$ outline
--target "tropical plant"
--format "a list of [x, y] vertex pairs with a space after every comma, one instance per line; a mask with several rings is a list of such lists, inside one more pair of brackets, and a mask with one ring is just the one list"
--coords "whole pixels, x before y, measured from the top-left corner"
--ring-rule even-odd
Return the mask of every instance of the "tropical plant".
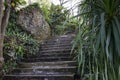
[[83, 1], [79, 3], [79, 12], [77, 16], [74, 17], [79, 17], [80, 21], [79, 22], [79, 31], [74, 41], [73, 48], [76, 46], [78, 46], [78, 56], [77, 54], [78, 60], [78, 71], [81, 75], [83, 78], [84, 76], [83, 80], [120, 80], [120, 44], [119, 46], [120, 40], [120, 0], [83, 0]]

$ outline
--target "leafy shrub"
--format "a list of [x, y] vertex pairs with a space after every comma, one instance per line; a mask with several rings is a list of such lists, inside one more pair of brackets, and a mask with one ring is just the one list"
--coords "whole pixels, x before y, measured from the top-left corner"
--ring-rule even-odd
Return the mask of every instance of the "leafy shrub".
[[5, 74], [7, 72], [12, 68], [16, 67], [17, 61], [21, 61], [21, 59], [28, 57], [26, 56], [34, 55], [39, 51], [39, 47], [38, 42], [34, 39], [32, 35], [29, 34], [25, 31], [18, 25], [17, 25], [16, 21], [17, 13], [11, 13], [10, 18], [10, 22], [9, 20], [8, 26], [6, 32], [5, 40], [4, 45], [4, 52], [3, 50], [5, 60], [4, 69]]
[[60, 5], [55, 5], [53, 3], [49, 9], [46, 5], [41, 6], [41, 8], [43, 15], [44, 16], [46, 20], [49, 24], [51, 28], [51, 31], [52, 35], [60, 35], [72, 32], [74, 32], [76, 28], [78, 25], [78, 23], [75, 23], [78, 21], [71, 20], [67, 21], [67, 18], [70, 18], [68, 17], [69, 15], [69, 11], [62, 6]]

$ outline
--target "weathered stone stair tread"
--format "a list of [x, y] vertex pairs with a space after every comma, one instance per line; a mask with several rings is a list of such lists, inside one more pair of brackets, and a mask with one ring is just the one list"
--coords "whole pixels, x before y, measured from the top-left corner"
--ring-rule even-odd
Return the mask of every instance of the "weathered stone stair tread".
[[51, 75], [55, 75], [66, 74], [72, 74], [74, 73], [66, 72], [68, 73], [64, 72], [65, 73], [61, 72], [52, 72], [48, 71], [50, 72], [45, 71], [47, 72], [43, 71], [45, 72], [39, 71], [35, 71], [37, 72], [29, 72], [19, 73], [13, 74], [16, 75], [49, 75], [47, 76]]
[[58, 44], [56, 45], [65, 44], [71, 44], [73, 42], [71, 41], [63, 41], [65, 42], [61, 41], [58, 41], [54, 42], [47, 42], [42, 44], [47, 45], [53, 45]]
[[[71, 52], [53, 52], [49, 53], [51, 52], [46, 52], [45, 54], [45, 52], [41, 54], [41, 56], [46, 55], [48, 55], [48, 56], [45, 57], [50, 57], [49, 54], [50, 55], [54, 56], [52, 55], [59, 57], [62, 57], [59, 55], [64, 55], [63, 58], [66, 54], [67, 57], [71, 57], [71, 55], [75, 55], [70, 53]], [[57, 55], [58, 55], [59, 56], [57, 56]]]
[[63, 37], [65, 38], [52, 38], [48, 40], [44, 41], [47, 42], [61, 41], [72, 41], [73, 39], [73, 37], [69, 38]]
[[54, 39], [50, 39], [43, 42], [49, 42], [47, 43], [54, 42], [60, 42], [64, 41], [68, 42], [73, 41], [73, 38], [69, 38], [65, 39], [67, 38], [62, 39], [64, 38], [59, 39], [61, 38], [58, 38]]
[[20, 76], [19, 77], [17, 76], [5, 76], [7, 77], [2, 80], [74, 80], [73, 76], [22, 76], [24, 77]]
[[[52, 55], [51, 57], [48, 56], [48, 57], [41, 57], [41, 58], [28, 58], [26, 60], [35, 59], [36, 61], [37, 59], [54, 59], [55, 58], [56, 59], [57, 58], [57, 59], [67, 58], [68, 60], [69, 58], [71, 59], [71, 57], [68, 56], [68, 57], [67, 56], [60, 57], [58, 58], [58, 56], [55, 56], [53, 57]], [[24, 60], [25, 60], [25, 59]]]
[[48, 66], [46, 65], [53, 66], [76, 66], [76, 63], [78, 62], [74, 61], [58, 61], [56, 62], [39, 62], [27, 63], [23, 62], [25, 63], [20, 63], [18, 64], [22, 67], [27, 67], [30, 68], [28, 67], [39, 66]]
[[74, 73], [75, 69], [76, 71], [76, 66], [66, 67], [54, 66], [56, 67], [43, 67], [29, 68], [17, 68], [13, 70], [13, 71], [8, 74], [12, 74], [10, 73], [15, 74], [19, 74], [17, 73], [22, 74], [26, 73], [30, 74], [34, 74], [39, 73], [37, 74], [42, 73], [44, 72], [45, 73], [50, 73], [48, 72], [52, 73], [50, 72], [55, 73], [64, 73], [62, 72], [67, 73], [65, 72], [69, 73], [67, 72], [72, 73]]
[[67, 51], [71, 51], [71, 49], [61, 49], [59, 50], [49, 50], [41, 51], [41, 53], [44, 52], [57, 52], [60, 51], [58, 52]]
[[44, 50], [55, 49], [71, 49], [73, 47], [71, 46], [67, 46], [65, 47], [53, 47], [43, 48], [40, 49]]
[[68, 68], [72, 69], [70, 68], [76, 68], [76, 66], [67, 66], [69, 67], [56, 66], [51, 67], [47, 66], [46, 67], [44, 66], [36, 66], [33, 68], [14, 68], [14, 70], [33, 70], [35, 67], [37, 70], [42, 69], [67, 69], [65, 68], [70, 69]]
[[38, 57], [36, 58], [41, 57], [54, 57], [52, 56], [57, 57], [65, 57], [63, 56], [73, 57], [74, 55], [75, 54], [70, 54], [70, 52], [60, 52], [59, 53], [57, 52], [58, 53], [54, 52], [49, 53], [48, 52], [40, 54], [39, 54], [36, 56], [30, 56], [30, 58], [33, 58]]
[[40, 48], [54, 48], [52, 49], [57, 48], [63, 48], [68, 47], [72, 47], [72, 44], [68, 45], [63, 44], [61, 45], [56, 45], [58, 46], [54, 45], [45, 45]]
[[76, 63], [76, 61], [57, 61], [53, 62], [26, 62], [28, 63], [24, 62], [19, 62], [19, 64], [24, 65], [24, 64], [27, 65], [31, 64], [32, 65], [38, 65], [36, 64], [41, 65], [47, 64], [48, 65], [61, 64], [71, 64], [69, 63], [73, 64], [71, 63]]
[[31, 63], [33, 62], [29, 63], [23, 62], [19, 62], [19, 64], [60, 64], [69, 63], [73, 63], [77, 61], [56, 61], [58, 62], [54, 61], [56, 62], [37, 62]]
[[52, 45], [43, 45], [43, 47], [59, 47], [68, 46], [72, 46], [72, 44], [62, 44], [56, 45], [58, 44], [54, 45], [50, 44]]
[[50, 41], [56, 41], [60, 40], [60, 41], [64, 40], [68, 41], [66, 40], [73, 40], [73, 37], [67, 38], [69, 37], [62, 37], [56, 38], [58, 37], [54, 38], [53, 38], [46, 40], [47, 42]]
[[72, 43], [72, 41], [58, 41], [54, 42], [46, 42], [42, 44], [45, 45], [56, 45], [57, 44], [58, 45], [63, 44], [67, 44], [67, 45]]
[[73, 59], [70, 57], [61, 57], [57, 58], [59, 57], [57, 56], [53, 57], [48, 57], [36, 58], [23, 59], [22, 61], [27, 62], [36, 62], [41, 61], [45, 62], [46, 61], [66, 61], [64, 60], [68, 61]]
[[16, 74], [17, 75], [13, 74], [5, 75], [7, 77], [52, 77], [50, 76], [57, 77], [70, 77], [75, 75], [70, 73], [68, 74], [69, 73], [65, 74], [66, 73], [62, 74], [64, 73], [60, 74], [30, 74], [26, 75], [22, 74], [24, 75], [20, 74], [22, 75]]

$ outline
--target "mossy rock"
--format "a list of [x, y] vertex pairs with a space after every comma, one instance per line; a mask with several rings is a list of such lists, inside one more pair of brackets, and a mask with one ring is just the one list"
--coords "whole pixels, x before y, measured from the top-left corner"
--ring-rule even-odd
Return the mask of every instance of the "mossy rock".
[[50, 32], [51, 32], [49, 24], [46, 22], [44, 16], [43, 16], [39, 6], [34, 4], [35, 5], [31, 5], [27, 7], [20, 10], [18, 15], [17, 24], [19, 24], [23, 29], [31, 34], [39, 41], [45, 40], [46, 39], [50, 37]]

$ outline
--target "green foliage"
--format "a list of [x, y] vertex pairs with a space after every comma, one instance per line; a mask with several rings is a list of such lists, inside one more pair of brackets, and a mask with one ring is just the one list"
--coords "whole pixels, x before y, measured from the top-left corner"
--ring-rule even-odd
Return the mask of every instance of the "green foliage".
[[[62, 26], [64, 21], [65, 21], [68, 13], [67, 10], [65, 10], [63, 6], [57, 5], [52, 4], [50, 10], [51, 11], [50, 14], [50, 22], [49, 23], [51, 27], [53, 35], [58, 34], [56, 33], [59, 29], [61, 25]], [[58, 26], [59, 24], [59, 28]], [[57, 29], [58, 29], [58, 30], [57, 31]]]
[[15, 62], [16, 61], [11, 60], [7, 61], [5, 64], [4, 62], [3, 69], [4, 67], [3, 72], [4, 74], [7, 73], [15, 68], [17, 65]]
[[26, 3], [26, 1], [24, 0], [12, 0], [11, 4], [13, 8], [14, 7], [18, 7], [20, 5], [25, 5]]
[[50, 14], [50, 9], [47, 5], [41, 4], [40, 8], [41, 8], [42, 13], [45, 18], [45, 19], [50, 25], [50, 16], [51, 12]]
[[5, 40], [4, 45], [4, 53], [3, 51], [5, 60], [4, 68], [4, 72], [6, 72], [10, 70], [12, 68], [16, 67], [17, 61], [21, 61], [21, 59], [28, 57], [26, 56], [34, 55], [39, 51], [39, 47], [38, 42], [32, 37], [33, 36], [29, 34], [20, 27], [22, 26], [17, 25], [16, 21], [17, 13], [11, 13], [10, 16], [10, 18], [6, 32]]
[[34, 3], [26, 7], [21, 9], [22, 12], [22, 10], [25, 11], [27, 13], [31, 13], [33, 11], [31, 10], [36, 10], [36, 9], [40, 11], [41, 11], [40, 7], [38, 3]]
[[67, 9], [66, 11], [63, 6], [57, 5], [52, 4], [50, 9], [51, 13], [50, 15], [51, 19], [51, 24], [54, 26], [56, 26], [57, 23], [57, 25], [62, 24], [60, 23], [66, 20], [67, 13]]
[[73, 47], [77, 45], [78, 47], [78, 56], [77, 54], [78, 60], [78, 67], [81, 72], [82, 77], [83, 77], [87, 78], [84, 80], [120, 80], [120, 47], [119, 43], [120, 39], [120, 1], [118, 0], [83, 0], [83, 1], [80, 5], [79, 4], [81, 13], [76, 16], [82, 18], [80, 21], [79, 32], [74, 42], [74, 46]]
[[75, 32], [78, 27], [78, 23], [76, 22], [79, 20], [75, 19], [71, 19], [71, 20], [63, 22], [62, 23], [61, 25], [56, 25], [55, 32], [55, 33], [59, 35], [72, 33]]
[[63, 6], [57, 5], [52, 4], [50, 8], [47, 7], [49, 6], [43, 5], [42, 4], [41, 9], [46, 20], [49, 24], [52, 30], [50, 31], [52, 31], [52, 35], [59, 35], [68, 33], [74, 31], [78, 25], [78, 23], [77, 23], [73, 20], [66, 21], [68, 20], [66, 19], [70, 17], [68, 17], [69, 15], [69, 11], [64, 8]]

